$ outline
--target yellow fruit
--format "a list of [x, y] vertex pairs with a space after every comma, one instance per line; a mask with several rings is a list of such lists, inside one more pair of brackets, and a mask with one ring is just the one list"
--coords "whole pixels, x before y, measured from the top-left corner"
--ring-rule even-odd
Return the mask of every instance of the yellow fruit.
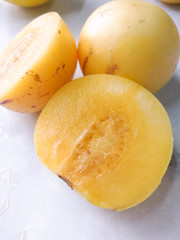
[[180, 3], [180, 0], [160, 0], [163, 2], [172, 4], [176, 4]]
[[26, 7], [34, 7], [39, 6], [49, 1], [50, 0], [5, 0], [8, 2], [19, 6]]
[[82, 30], [80, 35], [78, 52], [80, 64], [82, 71], [85, 75], [101, 73], [113, 74], [128, 78], [138, 83], [154, 93], [164, 86], [171, 78], [178, 62], [180, 50], [180, 42], [178, 32], [174, 23], [167, 13], [158, 7], [145, 1], [133, 0], [121, 0], [117, 1], [112, 1], [100, 7], [88, 18]]
[[127, 79], [122, 78], [118, 76], [100, 74], [98, 75], [90, 75], [71, 82], [62, 87], [51, 99], [45, 107], [40, 115], [36, 125], [34, 138], [36, 150], [39, 157], [46, 166], [61, 178], [90, 202], [100, 207], [117, 210], [122, 210], [138, 204], [151, 195], [160, 183], [170, 161], [172, 150], [172, 135], [171, 126], [166, 112], [158, 100], [149, 92], [141, 86]]
[[77, 48], [73, 37], [69, 29], [58, 13], [52, 12], [43, 15], [37, 18], [26, 26], [9, 44], [0, 57], [0, 104], [14, 111], [27, 112], [35, 112], [41, 110], [57, 89], [72, 79], [75, 71], [77, 60]]

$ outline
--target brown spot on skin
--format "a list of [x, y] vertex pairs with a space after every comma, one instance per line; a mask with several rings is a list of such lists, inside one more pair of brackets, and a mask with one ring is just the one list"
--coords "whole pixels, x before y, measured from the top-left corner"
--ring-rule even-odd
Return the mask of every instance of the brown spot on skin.
[[60, 73], [59, 72], [60, 67], [59, 66], [56, 70], [56, 74]]
[[141, 19], [140, 18], [139, 23], [143, 23], [144, 21], [145, 20]]
[[108, 65], [106, 70], [106, 74], [114, 74], [115, 71], [119, 68], [117, 64], [112, 64], [114, 65]]
[[85, 69], [89, 60], [89, 58], [93, 53], [92, 47], [90, 47], [89, 50], [88, 55], [85, 57], [82, 69], [84, 76], [85, 74]]
[[36, 106], [37, 105], [33, 105], [32, 107], [31, 105], [31, 108], [35, 108]]
[[62, 66], [62, 69], [64, 69], [65, 65], [64, 63]]
[[31, 93], [26, 94], [29, 96], [31, 96]]
[[29, 71], [24, 74], [34, 77], [33, 71], [29, 70], [27, 70]]
[[61, 31], [59, 29], [58, 33], [61, 34]]
[[31, 85], [29, 88], [30, 89], [32, 89]]
[[50, 92], [48, 92], [44, 94], [39, 96], [39, 97], [43, 97], [47, 96]]
[[14, 100], [12, 99], [8, 99], [4, 100], [4, 101], [0, 103], [1, 104], [3, 105], [4, 104], [10, 103]]
[[40, 82], [41, 82], [40, 78], [38, 74], [35, 74], [34, 79], [35, 81]]
[[58, 177], [62, 179], [73, 191], [73, 187], [71, 182], [67, 179], [66, 178], [59, 175]]

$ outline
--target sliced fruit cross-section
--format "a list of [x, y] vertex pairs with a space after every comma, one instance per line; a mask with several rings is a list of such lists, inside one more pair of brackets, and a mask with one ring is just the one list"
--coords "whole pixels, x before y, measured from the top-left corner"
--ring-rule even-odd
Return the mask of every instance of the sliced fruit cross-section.
[[154, 96], [141, 86], [129, 80], [117, 76], [107, 75], [90, 75], [71, 82], [62, 87], [52, 98], [45, 107], [39, 117], [35, 130], [35, 145], [38, 156], [47, 167], [64, 180], [74, 189], [90, 202], [100, 207], [118, 210], [122, 210], [138, 204], [148, 197], [157, 187], [160, 183], [169, 163], [172, 151], [172, 135], [171, 126], [166, 112], [161, 104]]
[[52, 12], [43, 15], [37, 18], [27, 25], [9, 44], [0, 57], [0, 104], [15, 111], [26, 112], [33, 112], [41, 110], [49, 99], [55, 92], [60, 87], [72, 79], [76, 68], [77, 58], [77, 51], [75, 41], [69, 29], [61, 17], [56, 12]]

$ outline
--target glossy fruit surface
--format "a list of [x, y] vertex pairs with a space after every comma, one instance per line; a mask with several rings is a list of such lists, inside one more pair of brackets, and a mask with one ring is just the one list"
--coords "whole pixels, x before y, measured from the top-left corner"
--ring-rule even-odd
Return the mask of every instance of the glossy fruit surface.
[[178, 31], [173, 21], [167, 13], [155, 5], [144, 1], [134, 0], [119, 0], [106, 3], [93, 12], [84, 25], [80, 35], [79, 41], [78, 54], [81, 68], [84, 75], [104, 73], [118, 75], [133, 80], [146, 88], [153, 93], [157, 92], [160, 89], [170, 80], [176, 68], [178, 62], [180, 51], [180, 43]]

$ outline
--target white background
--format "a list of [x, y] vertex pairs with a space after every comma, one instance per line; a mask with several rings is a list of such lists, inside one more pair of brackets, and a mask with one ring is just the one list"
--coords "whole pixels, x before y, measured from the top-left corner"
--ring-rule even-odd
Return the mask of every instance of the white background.
[[[133, 208], [119, 213], [95, 207], [79, 196], [76, 192], [71, 190], [66, 184], [44, 167], [36, 155], [33, 143], [33, 133], [38, 114], [24, 114], [16, 113], [0, 107], [0, 240], [103, 240], [180, 240], [180, 124], [180, 63], [173, 78], [157, 95], [158, 99], [162, 102], [168, 113], [172, 124], [174, 136], [174, 151], [171, 163], [165, 176], [160, 186], [151, 197], [139, 205]], [[24, 26], [31, 20], [43, 13], [50, 11], [57, 11], [61, 15], [68, 25], [74, 35], [77, 43], [82, 26], [89, 15], [99, 6], [106, 2], [105, 0], [57, 0], [35, 9], [26, 9], [17, 7], [0, 0], [0, 53], [5, 48], [9, 40]], [[148, 0], [151, 2], [163, 8], [173, 19], [180, 32], [180, 5], [167, 5], [159, 2], [159, 0]], [[78, 67], [74, 78], [76, 78], [82, 75]]]

